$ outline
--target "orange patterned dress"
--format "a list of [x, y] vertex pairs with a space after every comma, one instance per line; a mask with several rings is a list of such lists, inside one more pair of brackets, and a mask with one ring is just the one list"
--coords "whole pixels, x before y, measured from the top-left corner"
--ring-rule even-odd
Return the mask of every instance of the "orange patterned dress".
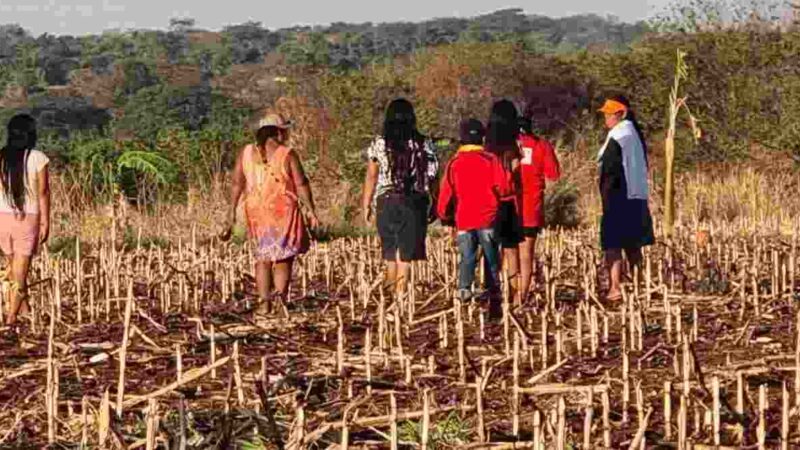
[[311, 243], [304, 224], [299, 205], [296, 188], [293, 178], [289, 175], [287, 158], [291, 150], [284, 146], [279, 147], [267, 162], [262, 161], [261, 155], [256, 146], [251, 144], [244, 149], [242, 164], [246, 181], [244, 197], [244, 211], [248, 227], [249, 235], [255, 245], [255, 256], [257, 260], [274, 262], [286, 260], [307, 252]]

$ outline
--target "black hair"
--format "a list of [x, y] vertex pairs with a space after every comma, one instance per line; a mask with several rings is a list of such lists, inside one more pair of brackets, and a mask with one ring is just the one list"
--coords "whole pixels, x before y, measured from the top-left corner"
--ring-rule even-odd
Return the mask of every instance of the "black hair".
[[425, 138], [417, 129], [417, 122], [413, 106], [407, 99], [399, 98], [389, 104], [386, 111], [383, 129], [383, 137], [387, 152], [390, 173], [393, 190], [408, 193], [413, 190], [424, 191], [426, 182], [428, 158], [424, 150], [424, 142]]
[[281, 129], [275, 126], [265, 126], [257, 130], [256, 135], [256, 142], [259, 147], [263, 147], [270, 138], [277, 139], [280, 137]]
[[643, 149], [646, 163], [649, 164], [648, 149], [645, 136], [637, 119], [634, 111], [631, 106], [630, 101], [623, 95], [615, 95], [609, 98], [623, 104], [627, 110], [625, 117], [625, 119], [630, 121], [633, 125], [641, 142]]
[[491, 109], [487, 127], [486, 144], [487, 150], [492, 152], [501, 157], [505, 168], [510, 170], [511, 157], [519, 153], [517, 142], [519, 134], [519, 113], [514, 103], [507, 99], [503, 99], [494, 103]]
[[533, 120], [531, 116], [526, 115], [519, 118], [518, 123], [519, 129], [524, 133], [530, 135], [534, 135], [533, 124]]
[[27, 162], [30, 150], [34, 148], [37, 140], [36, 123], [34, 118], [26, 114], [18, 114], [11, 118], [7, 126], [7, 143], [0, 151], [0, 175], [3, 192], [9, 204], [16, 210], [24, 213], [26, 194]]
[[504, 99], [494, 103], [491, 110], [487, 128], [487, 143], [494, 146], [502, 146], [515, 144], [519, 133], [519, 115], [516, 106], [509, 100]]

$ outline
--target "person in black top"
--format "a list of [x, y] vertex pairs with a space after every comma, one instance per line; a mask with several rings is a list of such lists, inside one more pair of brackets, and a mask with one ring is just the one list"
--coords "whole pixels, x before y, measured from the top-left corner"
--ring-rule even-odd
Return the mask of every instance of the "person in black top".
[[610, 130], [605, 143], [598, 154], [599, 174], [599, 185], [603, 208], [600, 233], [602, 250], [604, 250], [610, 283], [607, 300], [614, 301], [621, 299], [621, 280], [623, 269], [623, 250], [631, 267], [639, 266], [642, 258], [640, 248], [654, 244], [653, 224], [648, 205], [649, 192], [647, 150], [645, 140], [628, 101], [623, 95], [608, 99], [600, 110], [604, 114], [606, 127]]

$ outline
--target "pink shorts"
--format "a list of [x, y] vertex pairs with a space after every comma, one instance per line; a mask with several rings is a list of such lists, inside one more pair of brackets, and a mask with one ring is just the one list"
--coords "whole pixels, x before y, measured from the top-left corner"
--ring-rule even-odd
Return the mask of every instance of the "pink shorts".
[[34, 254], [37, 249], [39, 229], [39, 218], [38, 214], [26, 214], [24, 218], [12, 213], [0, 213], [0, 250], [4, 255], [11, 256], [30, 256]]

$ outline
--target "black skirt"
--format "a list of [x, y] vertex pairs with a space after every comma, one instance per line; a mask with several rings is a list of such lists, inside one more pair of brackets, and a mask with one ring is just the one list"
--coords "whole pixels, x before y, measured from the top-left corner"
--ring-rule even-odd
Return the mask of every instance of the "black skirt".
[[600, 237], [602, 250], [617, 249], [633, 249], [651, 245], [655, 243], [652, 218], [649, 209], [648, 202], [644, 200], [628, 199], [624, 193], [609, 196], [601, 221]]
[[524, 240], [521, 221], [516, 209], [514, 201], [504, 201], [500, 203], [495, 226], [499, 242], [503, 248], [517, 248], [519, 244]]
[[409, 195], [395, 194], [386, 194], [377, 198], [377, 226], [382, 245], [383, 258], [388, 261], [395, 261], [399, 252], [400, 260], [406, 262], [426, 259], [426, 241], [429, 209], [430, 203], [427, 195], [418, 193]]

